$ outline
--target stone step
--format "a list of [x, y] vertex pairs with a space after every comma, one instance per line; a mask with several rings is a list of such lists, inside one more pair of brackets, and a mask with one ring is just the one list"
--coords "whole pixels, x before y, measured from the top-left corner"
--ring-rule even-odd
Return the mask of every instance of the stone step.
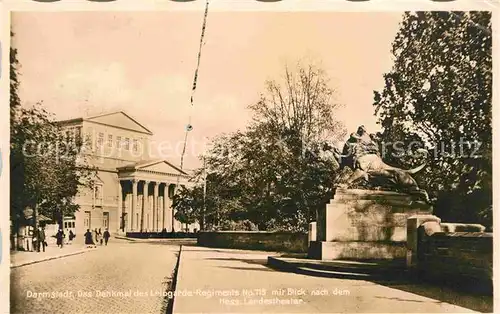
[[329, 261], [293, 258], [273, 257], [268, 257], [268, 266], [276, 269], [308, 275], [334, 278], [376, 280], [388, 280], [405, 278], [409, 275], [404, 261], [398, 260], [392, 261], [382, 260], [372, 261], [374, 260], [364, 261], [336, 260]]
[[350, 272], [335, 271], [331, 270], [318, 269], [306, 267], [297, 267], [297, 273], [302, 274], [315, 276], [320, 277], [342, 278], [345, 279], [359, 279], [363, 280], [366, 279], [370, 279], [371, 275], [362, 273]]

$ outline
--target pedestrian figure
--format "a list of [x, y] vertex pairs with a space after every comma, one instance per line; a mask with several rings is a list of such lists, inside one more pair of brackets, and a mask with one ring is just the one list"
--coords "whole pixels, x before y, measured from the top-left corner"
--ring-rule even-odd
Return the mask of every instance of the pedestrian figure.
[[106, 229], [103, 235], [105, 243], [106, 247], [108, 242], [108, 241], [110, 237], [110, 234], [107, 228]]
[[38, 229], [34, 228], [33, 230], [32, 237], [32, 250], [35, 252], [39, 252], [38, 237]]
[[[70, 244], [69, 236], [68, 237], [65, 241], [65, 244]], [[64, 233], [69, 235], [69, 230], [70, 229], [66, 229], [66, 233]]]
[[99, 235], [96, 227], [93, 232], [93, 234], [94, 246], [96, 247], [99, 242]]
[[71, 244], [72, 242], [75, 237], [75, 235], [72, 231], [71, 229], [69, 232], [69, 240]]
[[38, 239], [37, 252], [40, 252], [40, 246], [42, 246], [43, 253], [44, 251], [45, 253], [45, 248], [47, 244], [46, 241], [46, 237], [44, 228], [40, 227], [39, 226], [38, 233]]
[[61, 249], [63, 246], [63, 241], [65, 237], [65, 235], [62, 229], [59, 229], [58, 233], [56, 234], [57, 244]]
[[85, 240], [85, 244], [87, 247], [91, 247], [94, 246], [93, 236], [89, 229], [87, 229], [87, 231], [84, 235]]
[[101, 233], [101, 228], [99, 228], [98, 232], [100, 243], [101, 247], [103, 243], [102, 231]]

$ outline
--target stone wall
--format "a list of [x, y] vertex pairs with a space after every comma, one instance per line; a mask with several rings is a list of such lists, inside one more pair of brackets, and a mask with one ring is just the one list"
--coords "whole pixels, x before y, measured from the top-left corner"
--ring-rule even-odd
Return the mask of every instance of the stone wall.
[[[484, 227], [480, 225], [442, 223], [438, 220], [424, 222], [417, 227], [416, 234], [417, 242], [413, 258], [417, 273], [422, 279], [434, 281], [445, 284], [450, 284], [476, 291], [491, 293], [493, 284], [493, 234], [484, 232]], [[459, 232], [454, 230], [468, 230]], [[412, 244], [408, 243], [410, 248]]]
[[306, 233], [280, 232], [245, 231], [244, 231], [220, 231], [216, 232], [198, 232], [198, 245], [202, 246], [218, 248], [246, 249], [251, 250], [277, 251], [282, 252], [294, 252], [303, 253], [307, 252], [308, 246], [308, 238]]
[[126, 232], [125, 235], [128, 238], [149, 239], [158, 239], [179, 238], [197, 238], [197, 233], [189, 232], [191, 233], [185, 232], [141, 232]]

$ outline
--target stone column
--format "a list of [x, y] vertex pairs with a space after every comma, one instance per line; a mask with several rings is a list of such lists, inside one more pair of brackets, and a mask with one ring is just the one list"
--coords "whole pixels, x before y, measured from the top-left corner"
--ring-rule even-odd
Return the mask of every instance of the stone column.
[[150, 182], [145, 180], [144, 182], [143, 189], [143, 197], [142, 208], [140, 216], [141, 221], [140, 224], [140, 232], [143, 232], [145, 227], [145, 221], [146, 217], [145, 216], [148, 206], [148, 190], [149, 184]]
[[129, 221], [129, 230], [134, 231], [136, 231], [134, 227], [135, 219], [136, 210], [137, 204], [138, 184], [138, 181], [135, 179], [132, 180], [132, 208], [131, 208], [128, 221]]
[[159, 184], [158, 182], [154, 182], [153, 202], [153, 230], [157, 232], [159, 227], [159, 224], [158, 199], [159, 190], [158, 192]]
[[[163, 197], [159, 195], [161, 194], [159, 190], [158, 192], [158, 196], [157, 200], [158, 208], [158, 229], [160, 232], [165, 228], [164, 225], [164, 204]], [[158, 190], [162, 183], [158, 183]]]
[[124, 193], [123, 208], [123, 214], [125, 214], [124, 219], [124, 223], [123, 228], [124, 232], [127, 232], [131, 230], [130, 222], [131, 212], [131, 202], [132, 194], [126, 189], [124, 189]]
[[158, 199], [159, 217], [159, 226], [158, 226], [160, 231], [164, 231], [163, 230], [165, 227], [164, 207], [164, 198], [163, 196], [159, 196]]
[[123, 231], [122, 230], [122, 225], [123, 217], [122, 219], [123, 213], [123, 197], [122, 190], [121, 181], [122, 180], [118, 179], [118, 198], [117, 203], [118, 201], [117, 208], [117, 218], [118, 222], [117, 227], [117, 232]]

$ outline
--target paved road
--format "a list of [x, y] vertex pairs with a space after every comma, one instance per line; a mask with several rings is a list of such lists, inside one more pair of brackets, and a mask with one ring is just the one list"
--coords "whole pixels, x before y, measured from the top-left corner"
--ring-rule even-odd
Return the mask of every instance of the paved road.
[[470, 297], [466, 295], [448, 292], [444, 289], [405, 283], [396, 284], [392, 283], [381, 284], [363, 280], [356, 280], [316, 277], [276, 271], [265, 266], [267, 256], [273, 254], [266, 252], [255, 252], [206, 248], [189, 246], [183, 247], [177, 280], [177, 294], [175, 298], [173, 312], [177, 314], [190, 313], [365, 313], [460, 313], [473, 312], [471, 305], [481, 308], [483, 300]]
[[165, 313], [167, 300], [164, 295], [176, 263], [179, 245], [175, 243], [170, 244], [160, 243], [137, 243], [121, 241], [116, 241], [105, 247], [100, 247], [96, 250], [82, 254], [44, 262], [13, 269], [11, 275], [11, 313]]

